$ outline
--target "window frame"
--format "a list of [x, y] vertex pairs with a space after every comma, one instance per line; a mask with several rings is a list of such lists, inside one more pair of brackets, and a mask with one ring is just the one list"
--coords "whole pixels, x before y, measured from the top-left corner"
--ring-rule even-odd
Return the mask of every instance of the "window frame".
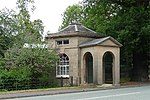
[[60, 40], [59, 40], [57, 41], [56, 42], [57, 45], [62, 45], [64, 43]]
[[58, 46], [65, 45], [69, 44], [69, 39], [64, 39], [66, 40], [56, 40], [56, 43]]
[[69, 44], [69, 39], [65, 40], [63, 40], [63, 44]]
[[69, 57], [65, 54], [60, 54], [59, 57], [60, 58], [58, 62], [57, 61], [56, 72], [56, 77], [59, 78], [63, 77], [64, 78], [69, 78]]

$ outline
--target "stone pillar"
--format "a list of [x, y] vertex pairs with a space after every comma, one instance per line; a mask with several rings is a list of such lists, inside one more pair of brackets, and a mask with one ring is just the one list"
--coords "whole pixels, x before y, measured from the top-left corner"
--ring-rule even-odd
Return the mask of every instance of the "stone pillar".
[[120, 85], [120, 48], [118, 48], [118, 50], [117, 54], [115, 54], [114, 68], [114, 72], [113, 70], [114, 76], [113, 85], [117, 86]]
[[81, 79], [81, 85], [84, 85], [85, 83], [85, 62], [83, 58], [83, 55], [81, 55], [81, 71], [80, 69], [81, 73], [81, 77], [80, 75]]
[[99, 53], [97, 56], [98, 56], [98, 63], [97, 76], [98, 84], [101, 84], [99, 85], [103, 84], [103, 61], [102, 54]]
[[94, 52], [93, 57], [93, 83], [96, 84], [98, 83], [97, 77], [98, 75], [97, 76], [98, 73], [97, 69], [98, 71], [98, 56], [96, 52]]

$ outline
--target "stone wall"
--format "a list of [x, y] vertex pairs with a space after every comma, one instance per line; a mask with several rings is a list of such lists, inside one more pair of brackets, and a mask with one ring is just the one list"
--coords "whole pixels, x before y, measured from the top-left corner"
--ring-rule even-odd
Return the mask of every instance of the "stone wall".
[[90, 52], [92, 54], [93, 58], [93, 82], [96, 84], [102, 84], [104, 83], [103, 70], [103, 57], [106, 52], [110, 52], [112, 53], [114, 57], [113, 68], [113, 84], [116, 85], [114, 84], [119, 84], [120, 80], [120, 49], [119, 47], [103, 46], [94, 46], [90, 47], [86, 47], [81, 49], [81, 58], [82, 56], [81, 60], [82, 58], [81, 63], [81, 77], [82, 81], [81, 79], [81, 84], [85, 84], [85, 73], [86, 67], [85, 69], [86, 65], [85, 67], [84, 57], [85, 53]]
[[[84, 56], [86, 52], [90, 52], [92, 54], [93, 58], [93, 83], [96, 84], [102, 84], [104, 83], [103, 70], [103, 57], [106, 52], [111, 52], [113, 55], [113, 84], [115, 85], [119, 84], [120, 80], [120, 49], [118, 45], [111, 40], [108, 39], [108, 40], [94, 46], [80, 48], [79, 45], [83, 43], [85, 43], [89, 41], [93, 40], [93, 38], [79, 37], [66, 37], [62, 38], [58, 38], [50, 39], [48, 41], [49, 47], [50, 49], [54, 49], [59, 53], [65, 53], [69, 58], [69, 77], [68, 79], [64, 79], [66, 83], [63, 84], [70, 84], [70, 77], [73, 77], [73, 85], [75, 85], [86, 84], [85, 73], [86, 68], [85, 67]], [[66, 40], [69, 39], [69, 44], [59, 45], [57, 45], [56, 41], [61, 40]]]

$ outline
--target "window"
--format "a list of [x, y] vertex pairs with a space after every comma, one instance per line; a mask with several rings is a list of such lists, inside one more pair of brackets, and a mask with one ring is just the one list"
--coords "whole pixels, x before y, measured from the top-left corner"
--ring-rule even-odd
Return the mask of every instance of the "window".
[[64, 45], [65, 44], [69, 44], [69, 40], [63, 40]]
[[69, 59], [67, 55], [65, 54], [61, 54], [60, 57], [59, 61], [57, 65], [57, 76], [55, 77], [69, 77]]
[[57, 45], [69, 44], [69, 40], [60, 40], [55, 42], [57, 42]]
[[57, 41], [57, 45], [61, 45], [62, 43], [62, 41]]

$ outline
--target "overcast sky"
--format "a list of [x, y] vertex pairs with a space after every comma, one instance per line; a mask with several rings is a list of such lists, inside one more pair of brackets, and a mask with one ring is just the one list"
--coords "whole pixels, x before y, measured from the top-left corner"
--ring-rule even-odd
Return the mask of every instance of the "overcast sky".
[[[35, 1], [35, 5], [36, 9], [32, 15], [31, 14], [32, 19], [41, 19], [43, 21], [45, 28], [45, 32], [49, 30], [51, 33], [56, 32], [57, 32], [58, 29], [61, 24], [62, 20], [62, 18], [61, 14], [63, 14], [63, 13], [68, 6], [71, 5], [76, 4], [82, 1], [83, 0], [33, 0]], [[16, 1], [18, 0], [0, 0], [0, 9], [7, 7], [8, 8], [15, 8], [16, 6]]]

